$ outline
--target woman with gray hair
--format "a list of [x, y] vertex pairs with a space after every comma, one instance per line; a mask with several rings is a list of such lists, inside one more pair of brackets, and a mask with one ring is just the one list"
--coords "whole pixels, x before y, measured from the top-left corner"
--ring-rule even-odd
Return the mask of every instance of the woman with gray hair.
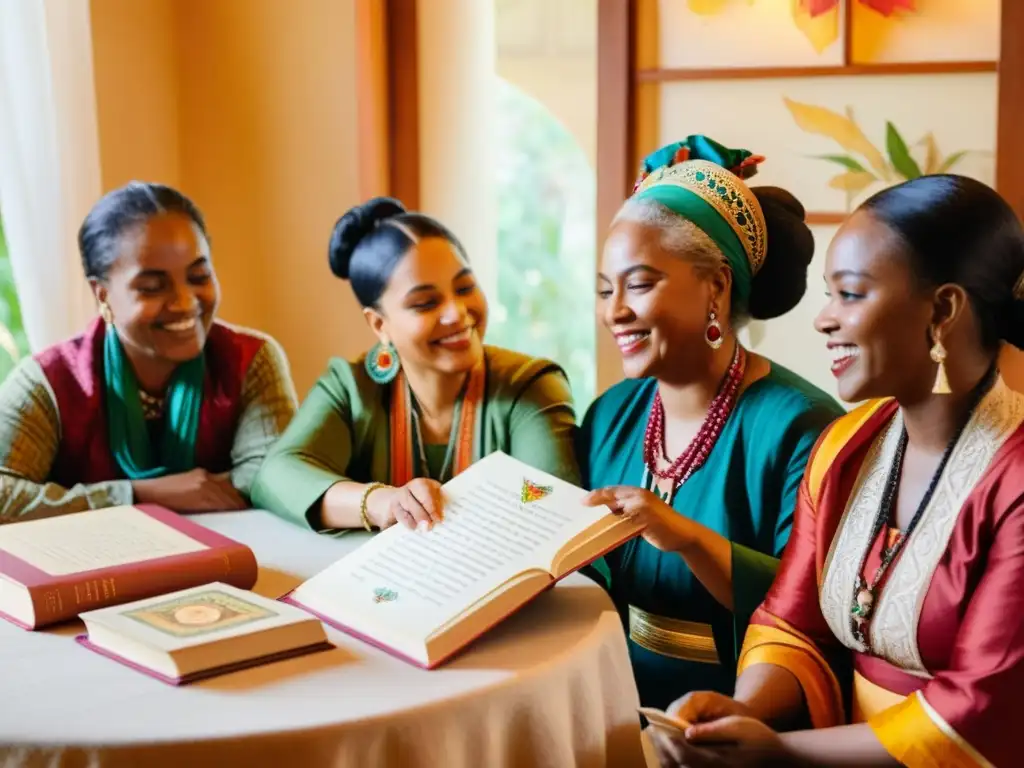
[[606, 504], [615, 512], [640, 518], [647, 525], [643, 536], [610, 553], [593, 567], [607, 585], [628, 630], [630, 651], [642, 704], [662, 708], [690, 689], [731, 692], [735, 681], [736, 657], [749, 617], [765, 596], [790, 533], [798, 490], [812, 447], [823, 429], [844, 411], [832, 398], [786, 369], [741, 347], [735, 332], [746, 320], [778, 317], [792, 309], [803, 296], [814, 243], [800, 203], [786, 191], [771, 187], [749, 188], [742, 179], [752, 175], [763, 158], [724, 147], [703, 136], [691, 136], [648, 157], [634, 193], [616, 216], [605, 244], [598, 281], [599, 313], [619, 346], [627, 379], [605, 393], [591, 406], [579, 434], [578, 454], [590, 504]]

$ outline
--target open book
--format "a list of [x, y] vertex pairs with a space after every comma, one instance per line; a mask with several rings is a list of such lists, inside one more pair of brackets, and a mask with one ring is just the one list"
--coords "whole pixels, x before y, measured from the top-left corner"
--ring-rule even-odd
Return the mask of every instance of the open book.
[[106, 508], [0, 526], [0, 616], [30, 630], [75, 617], [83, 611], [96, 609], [220, 580], [245, 589], [254, 586], [258, 569], [255, 556], [248, 547], [155, 504]]
[[585, 507], [580, 503], [586, 492], [500, 452], [487, 456], [444, 485], [444, 521], [429, 531], [412, 531], [397, 524], [304, 583], [284, 598], [317, 614], [327, 622], [424, 668], [435, 667], [560, 579], [640, 533], [640, 524], [611, 513], [606, 507]]
[[222, 583], [213, 583], [158, 597], [80, 614], [89, 634], [76, 638], [83, 646], [165, 682], [176, 685], [278, 660], [334, 647], [328, 642], [320, 621], [301, 610]]

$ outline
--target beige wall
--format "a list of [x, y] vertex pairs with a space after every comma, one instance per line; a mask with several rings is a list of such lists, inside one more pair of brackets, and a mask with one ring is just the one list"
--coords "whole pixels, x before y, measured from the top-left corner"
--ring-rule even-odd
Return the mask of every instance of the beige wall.
[[286, 347], [300, 395], [305, 394], [331, 355], [355, 356], [369, 344], [369, 336], [348, 286], [332, 277], [327, 266], [326, 249], [331, 227], [338, 216], [357, 201], [355, 0], [91, 0], [104, 189], [137, 177], [176, 184], [199, 204], [207, 218], [223, 293], [222, 318], [270, 332]]
[[180, 184], [178, 76], [174, 34], [175, 22], [174, 0], [91, 0], [91, 20], [102, 182], [105, 191], [133, 180], [159, 181], [172, 185]]

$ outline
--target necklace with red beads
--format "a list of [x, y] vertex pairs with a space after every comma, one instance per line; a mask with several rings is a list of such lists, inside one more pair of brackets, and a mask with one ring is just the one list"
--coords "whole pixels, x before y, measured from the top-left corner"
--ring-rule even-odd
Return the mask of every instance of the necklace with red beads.
[[[656, 391], [645, 433], [643, 446], [644, 472], [642, 487], [651, 491], [670, 505], [678, 488], [703, 466], [715, 445], [727, 420], [734, 409], [745, 373], [747, 354], [738, 342], [731, 363], [724, 377], [697, 434], [684, 451], [674, 460], [670, 461], [666, 453], [665, 440], [665, 412], [660, 393]], [[671, 488], [666, 491], [659, 490], [658, 480], [671, 480]], [[670, 464], [664, 469], [658, 469], [658, 458]]]

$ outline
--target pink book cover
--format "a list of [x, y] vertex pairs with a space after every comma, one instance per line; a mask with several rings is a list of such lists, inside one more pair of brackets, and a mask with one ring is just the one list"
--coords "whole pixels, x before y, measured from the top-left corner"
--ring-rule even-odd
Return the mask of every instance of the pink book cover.
[[[206, 546], [202, 551], [159, 558], [117, 566], [56, 576], [47, 573], [5, 551], [0, 549], [0, 575], [29, 589], [36, 619], [31, 626], [1, 612], [1, 617], [22, 628], [31, 630], [73, 618], [82, 612], [133, 601], [216, 581], [220, 581], [244, 589], [250, 589], [256, 582], [258, 567], [253, 551], [245, 545], [202, 526], [166, 508], [156, 505], [135, 505], [136, 509]], [[91, 514], [87, 511], [74, 514]]]
[[86, 634], [76, 636], [75, 640], [83, 647], [134, 670], [172, 686], [180, 686], [207, 679], [308, 654], [335, 649], [334, 645], [328, 642], [300, 647], [197, 672], [179, 677], [171, 677], [150, 669], [111, 651], [99, 647], [90, 642]]
[[422, 669], [433, 670], [462, 653], [481, 637], [510, 616], [532, 602], [545, 592], [555, 587], [559, 581], [599, 559], [609, 552], [638, 535], [637, 531], [607, 548], [558, 579], [553, 579], [545, 589], [541, 590], [507, 614], [488, 625], [458, 648], [445, 656], [425, 664], [376, 639], [346, 625], [337, 619], [332, 618], [308, 607], [293, 597], [292, 591], [278, 599], [299, 608], [315, 616], [323, 622], [371, 646], [379, 649], [405, 662]]

